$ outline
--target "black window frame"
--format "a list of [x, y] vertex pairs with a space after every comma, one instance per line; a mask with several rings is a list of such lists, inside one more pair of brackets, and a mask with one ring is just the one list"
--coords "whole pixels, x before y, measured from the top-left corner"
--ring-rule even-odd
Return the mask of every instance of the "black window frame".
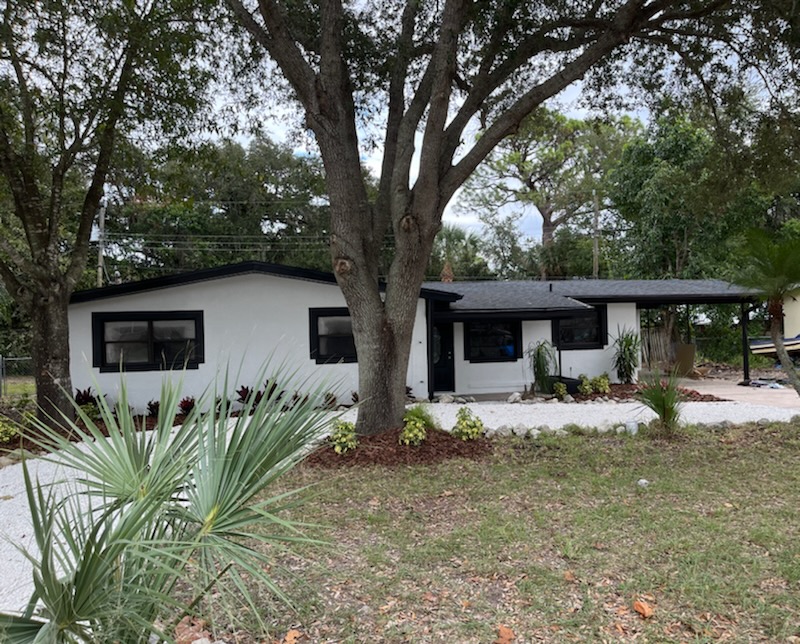
[[320, 354], [320, 347], [319, 319], [329, 317], [351, 317], [348, 307], [325, 307], [323, 308], [309, 308], [309, 326], [310, 358], [315, 360], [316, 364], [332, 364], [345, 363], [352, 364], [358, 362], [354, 343], [353, 346], [353, 354]]
[[[552, 332], [553, 344], [559, 351], [602, 349], [608, 345], [607, 312], [607, 307], [604, 303], [593, 306], [593, 314], [585, 314], [569, 318], [555, 319], [552, 322]], [[586, 342], [577, 341], [571, 342], [564, 342], [561, 337], [562, 324], [566, 321], [572, 320], [596, 320], [595, 324], [598, 326], [598, 341]]]
[[[205, 362], [204, 339], [204, 312], [200, 310], [180, 310], [178, 311], [136, 311], [92, 312], [92, 323], [93, 366], [99, 368], [101, 373], [114, 372], [168, 371], [175, 369], [196, 369]], [[106, 359], [105, 322], [125, 322], [123, 321], [148, 322], [148, 342], [151, 361], [135, 363], [106, 363]], [[194, 352], [191, 359], [169, 367], [155, 357], [153, 347], [154, 342], [152, 322], [173, 321], [181, 321], [190, 320], [195, 322]]]
[[[513, 362], [522, 358], [522, 330], [521, 320], [509, 319], [484, 320], [479, 320], [464, 322], [464, 355], [465, 361], [472, 363], [484, 363]], [[500, 324], [507, 324], [514, 338], [514, 355], [510, 356], [496, 356], [472, 357], [472, 345], [471, 343], [474, 327], [478, 325], [497, 325]]]

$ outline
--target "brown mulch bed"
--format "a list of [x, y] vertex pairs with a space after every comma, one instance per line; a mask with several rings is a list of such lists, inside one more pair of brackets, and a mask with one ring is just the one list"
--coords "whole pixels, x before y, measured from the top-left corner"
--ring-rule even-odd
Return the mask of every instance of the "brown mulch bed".
[[386, 467], [412, 465], [427, 465], [439, 463], [454, 458], [462, 458], [476, 460], [484, 458], [492, 453], [492, 442], [487, 437], [466, 442], [440, 430], [428, 430], [426, 440], [417, 447], [403, 445], [399, 443], [400, 428], [371, 436], [359, 436], [358, 447], [353, 451], [340, 455], [335, 452], [332, 446], [325, 445], [306, 458], [304, 462], [307, 466], [333, 468], [353, 466], [376, 465]]
[[[628, 385], [622, 384], [610, 384], [611, 390], [609, 394], [592, 393], [588, 395], [578, 394], [572, 394], [576, 401], [582, 401], [593, 400], [605, 397], [621, 400], [633, 399], [639, 389], [639, 385], [633, 384]], [[687, 402], [724, 402], [728, 400], [710, 394], [702, 394], [694, 390], [685, 388], [679, 388], [685, 397]]]

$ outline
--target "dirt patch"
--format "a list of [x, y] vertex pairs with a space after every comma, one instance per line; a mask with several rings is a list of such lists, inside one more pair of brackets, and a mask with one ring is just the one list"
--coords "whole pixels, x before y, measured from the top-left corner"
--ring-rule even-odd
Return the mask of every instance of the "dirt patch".
[[[628, 400], [635, 399], [641, 385], [633, 384], [612, 384], [610, 387], [611, 391], [607, 394], [594, 393], [586, 395], [580, 394], [574, 394], [575, 400], [579, 402], [604, 398], [620, 400]], [[725, 402], [729, 400], [710, 394], [702, 394], [696, 390], [685, 388], [679, 388], [688, 402]]]
[[456, 458], [475, 460], [482, 459], [492, 454], [492, 442], [485, 437], [470, 441], [463, 441], [442, 430], [428, 430], [427, 437], [418, 447], [408, 446], [399, 443], [400, 428], [371, 436], [359, 436], [356, 450], [342, 455], [337, 454], [331, 445], [325, 445], [309, 456], [304, 462], [305, 466], [333, 468], [374, 465], [386, 467], [434, 464]]

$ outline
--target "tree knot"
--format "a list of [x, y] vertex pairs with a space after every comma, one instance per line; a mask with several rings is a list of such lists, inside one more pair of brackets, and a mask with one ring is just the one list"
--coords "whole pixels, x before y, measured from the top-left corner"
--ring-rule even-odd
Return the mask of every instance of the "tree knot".
[[349, 275], [352, 271], [352, 261], [348, 259], [339, 257], [334, 260], [334, 270], [336, 274], [344, 276], [345, 275]]

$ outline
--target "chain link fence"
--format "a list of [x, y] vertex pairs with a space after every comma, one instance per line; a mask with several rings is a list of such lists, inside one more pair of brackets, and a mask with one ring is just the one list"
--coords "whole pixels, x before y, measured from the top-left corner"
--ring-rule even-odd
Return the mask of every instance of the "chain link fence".
[[32, 381], [33, 377], [33, 367], [31, 357], [12, 357], [0, 356], [0, 397], [5, 397], [14, 394], [17, 387], [15, 385], [20, 384], [19, 388], [24, 389], [33, 388], [31, 383], [29, 388], [27, 381]]

